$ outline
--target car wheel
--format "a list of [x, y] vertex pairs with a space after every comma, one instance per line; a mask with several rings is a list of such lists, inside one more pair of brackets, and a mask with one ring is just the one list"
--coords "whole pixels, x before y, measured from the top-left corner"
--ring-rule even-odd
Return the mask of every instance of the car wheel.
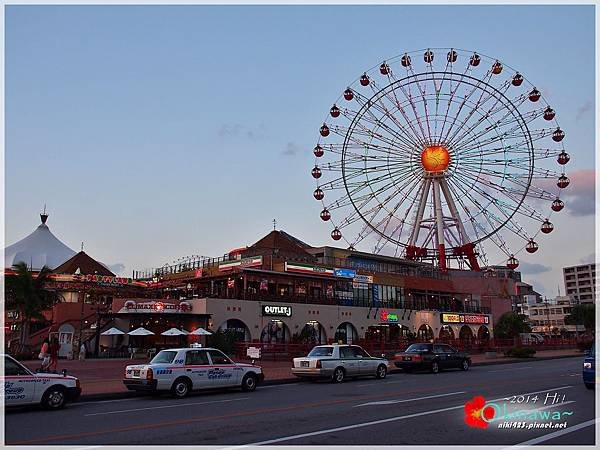
[[586, 382], [585, 384], [586, 388], [591, 390], [595, 388], [595, 384], [593, 383], [588, 383]]
[[342, 383], [345, 377], [345, 372], [343, 368], [339, 367], [335, 369], [335, 370], [332, 377], [332, 381], [335, 383]]
[[439, 364], [437, 361], [432, 361], [431, 366], [431, 372], [435, 374], [439, 373], [440, 369]]
[[66, 403], [66, 393], [65, 389], [61, 386], [53, 386], [46, 391], [43, 396], [42, 400], [42, 404], [44, 408], [54, 410], [62, 408]]
[[465, 371], [469, 370], [469, 361], [467, 359], [463, 359], [462, 363], [461, 364], [461, 368], [464, 372]]
[[257, 383], [256, 376], [253, 374], [246, 374], [243, 378], [241, 387], [243, 392], [251, 392], [255, 390], [256, 388]]
[[387, 373], [387, 369], [385, 365], [382, 364], [378, 366], [376, 371], [376, 375], [375, 375], [377, 379], [383, 379], [386, 377]]
[[178, 398], [182, 398], [186, 397], [191, 389], [191, 384], [189, 380], [185, 378], [178, 378], [173, 384], [171, 389], [171, 393], [173, 397]]

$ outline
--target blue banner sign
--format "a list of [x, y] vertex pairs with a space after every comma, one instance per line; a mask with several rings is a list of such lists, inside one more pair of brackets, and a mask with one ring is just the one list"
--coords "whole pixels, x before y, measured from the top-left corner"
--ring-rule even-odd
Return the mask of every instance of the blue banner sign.
[[336, 269], [338, 268], [334, 269], [334, 275], [337, 277], [350, 278], [354, 278], [356, 275], [356, 271], [351, 269]]

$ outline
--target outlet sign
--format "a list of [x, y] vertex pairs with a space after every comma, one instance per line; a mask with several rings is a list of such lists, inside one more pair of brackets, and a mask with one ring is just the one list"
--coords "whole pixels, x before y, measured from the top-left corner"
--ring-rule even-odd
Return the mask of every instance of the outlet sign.
[[282, 306], [266, 305], [262, 305], [262, 316], [288, 317], [292, 317], [292, 310], [291, 306]]

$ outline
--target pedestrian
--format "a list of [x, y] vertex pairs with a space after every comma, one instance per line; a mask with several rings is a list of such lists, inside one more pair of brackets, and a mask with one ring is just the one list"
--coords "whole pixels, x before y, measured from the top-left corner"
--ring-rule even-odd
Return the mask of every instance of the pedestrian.
[[58, 340], [55, 336], [52, 340], [49, 347], [50, 359], [49, 367], [55, 374], [57, 370], [58, 354], [60, 349], [60, 345]]
[[42, 361], [41, 364], [41, 371], [43, 372], [47, 371], [50, 363], [49, 342], [49, 338], [45, 338], [41, 347], [40, 354], [39, 352], [38, 358]]
[[86, 349], [85, 342], [82, 342], [79, 349], [79, 360], [81, 361], [85, 361], [86, 355]]

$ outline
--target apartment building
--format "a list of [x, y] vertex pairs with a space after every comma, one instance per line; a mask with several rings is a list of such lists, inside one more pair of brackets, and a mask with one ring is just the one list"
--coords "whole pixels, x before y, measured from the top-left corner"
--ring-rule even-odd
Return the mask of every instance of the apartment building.
[[572, 297], [575, 303], [594, 303], [596, 299], [596, 270], [595, 263], [587, 264], [563, 268], [564, 281], [566, 294]]

